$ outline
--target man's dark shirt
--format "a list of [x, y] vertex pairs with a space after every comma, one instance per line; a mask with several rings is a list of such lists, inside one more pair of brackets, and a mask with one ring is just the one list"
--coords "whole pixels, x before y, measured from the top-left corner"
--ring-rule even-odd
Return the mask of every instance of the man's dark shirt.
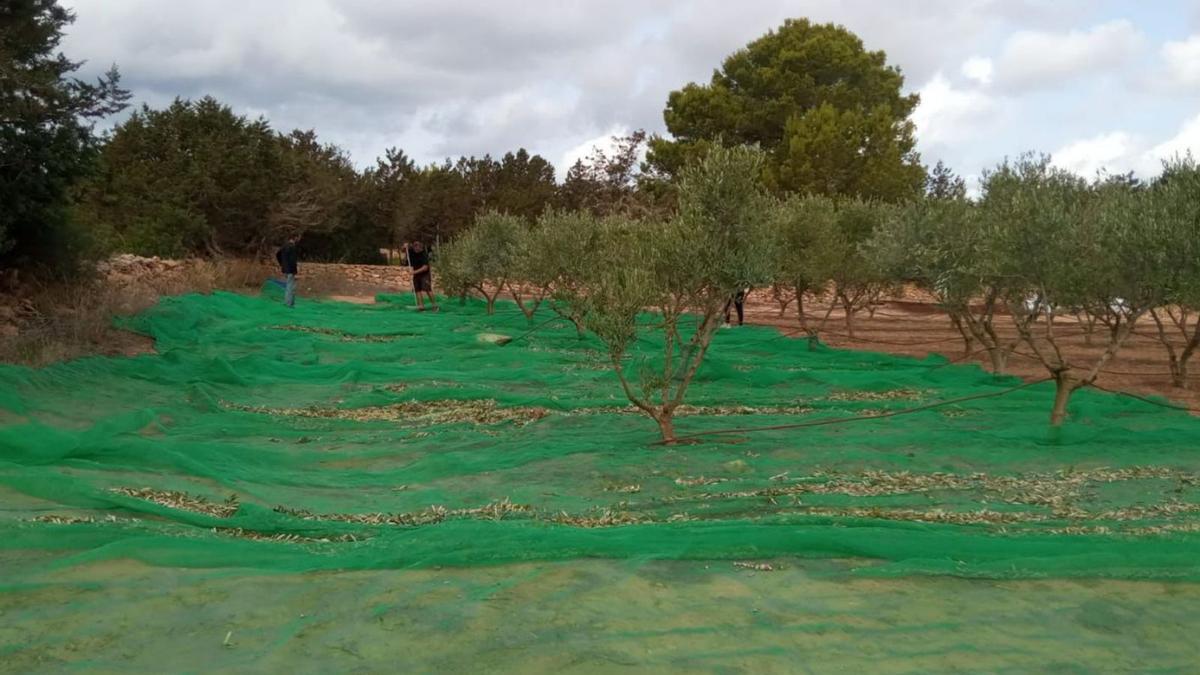
[[297, 253], [294, 244], [286, 244], [277, 251], [276, 258], [280, 266], [282, 274], [298, 274]]
[[415, 271], [428, 265], [429, 261], [429, 257], [428, 252], [423, 250], [419, 252], [411, 249], [408, 252], [408, 257], [411, 269]]

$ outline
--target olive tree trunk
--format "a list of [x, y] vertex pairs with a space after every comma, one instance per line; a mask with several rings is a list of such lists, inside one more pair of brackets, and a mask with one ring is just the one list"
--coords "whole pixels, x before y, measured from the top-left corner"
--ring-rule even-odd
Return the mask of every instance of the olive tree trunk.
[[1083, 385], [1083, 381], [1069, 375], [1069, 371], [1063, 371], [1055, 374], [1054, 379], [1056, 387], [1055, 396], [1050, 418], [1051, 425], [1055, 427], [1061, 426], [1067, 417], [1067, 407], [1072, 394]]
[[968, 328], [964, 324], [964, 320], [962, 316], [959, 312], [952, 309], [946, 309], [952, 325], [962, 338], [964, 343], [964, 354], [969, 355], [973, 352], [975, 339]]
[[[1194, 324], [1189, 325], [1191, 311], [1180, 307], [1177, 311], [1167, 308], [1160, 310], [1154, 310], [1150, 312], [1157, 329], [1157, 338], [1167, 352], [1170, 372], [1173, 386], [1180, 388], [1189, 388], [1190, 383], [1188, 379], [1189, 372], [1188, 365], [1191, 358], [1200, 347], [1200, 312], [1196, 315]], [[1181, 349], [1172, 341], [1168, 321], [1178, 331], [1184, 343]], [[1167, 321], [1163, 320], [1163, 315], [1167, 316]]]

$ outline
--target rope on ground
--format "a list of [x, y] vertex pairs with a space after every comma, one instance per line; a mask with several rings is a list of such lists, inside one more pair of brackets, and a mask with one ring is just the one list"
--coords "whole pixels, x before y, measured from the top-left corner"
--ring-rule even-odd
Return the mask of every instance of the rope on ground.
[[963, 354], [942, 364], [937, 365], [932, 367], [932, 370], [935, 370], [961, 363], [971, 358], [989, 351], [989, 347], [982, 347]]
[[[1158, 371], [1143, 372], [1125, 371], [1106, 369], [1100, 369], [1099, 374], [1134, 377], [1152, 377], [1161, 375], [1162, 373]], [[1019, 351], [1014, 350], [1011, 354], [1018, 357], [1033, 361], [1039, 362], [1042, 360], [1038, 356]]]
[[[906, 320], [920, 320], [923, 315], [909, 314], [909, 315], [886, 312], [880, 310], [876, 310], [873, 316], [867, 311], [869, 318], [874, 318], [875, 316], [893, 319]], [[945, 314], [944, 310], [937, 308], [937, 312], [940, 313]], [[866, 312], [866, 310], [861, 311]]]
[[1163, 372], [1157, 371], [1140, 372], [1130, 371], [1124, 371], [1104, 369], [1100, 371], [1103, 374], [1133, 377], [1155, 377], [1163, 375]]
[[900, 342], [874, 339], [857, 336], [851, 336], [847, 334], [833, 331], [820, 331], [821, 334], [844, 338], [856, 342], [860, 342], [870, 344], [879, 344], [893, 346], [912, 347], [916, 347], [940, 344], [955, 341], [961, 342], [964, 339], [960, 336], [955, 336], [937, 340]]
[[[678, 437], [676, 442], [693, 440], [708, 436], [740, 434], [767, 431], [787, 430], [874, 420], [916, 413], [964, 402], [1000, 397], [1053, 380], [1049, 377], [1028, 382], [996, 392], [991, 392], [950, 399], [920, 406], [881, 413], [876, 415], [825, 419], [792, 424], [757, 427], [749, 427], [701, 432]], [[666, 441], [658, 441], [654, 445], [666, 445]]]
[[[808, 333], [808, 329], [802, 328], [797, 328], [789, 331], [782, 331], [777, 335], [771, 338], [766, 342], [773, 342], [773, 341], [788, 337], [794, 337], [802, 333]], [[806, 335], [802, 337], [816, 337], [811, 335]]]
[[[903, 342], [879, 340], [861, 337], [851, 337], [847, 334], [827, 330], [819, 331], [815, 334], [801, 335], [803, 333], [808, 333], [808, 329], [799, 328], [787, 331], [782, 331], [769, 341], [791, 337], [814, 337], [819, 339], [821, 335], [829, 335], [863, 343], [905, 347], [917, 347], [941, 344], [963, 340], [961, 336], [953, 336], [936, 340]], [[988, 348], [984, 347], [959, 356], [932, 368], [937, 369], [960, 363], [972, 357], [987, 352]], [[523, 340], [540, 331], [552, 323], [566, 319], [556, 316], [519, 336], [507, 344]], [[1154, 376], [1155, 372], [1139, 372], [1102, 369], [1101, 374], [1136, 377]], [[1009, 354], [1034, 361], [1040, 360], [1038, 356], [1014, 350]], [[646, 344], [654, 344], [639, 336], [637, 340]], [[1080, 337], [1083, 333], [1059, 336], [1062, 337]]]
[[[846, 334], [825, 330], [819, 330], [811, 335], [801, 335], [801, 337], [819, 337], [826, 335], [845, 338], [857, 342], [913, 347], [941, 344], [952, 341], [962, 341], [960, 336], [928, 341], [898, 342], [877, 340], [859, 337], [851, 337]], [[799, 335], [803, 333], [808, 333], [809, 329], [799, 328], [788, 331], [784, 331], [770, 340], [775, 340]]]
[[1144, 396], [1124, 391], [1110, 389], [1090, 382], [1087, 386], [1108, 393], [1135, 399], [1149, 404], [1165, 408], [1187, 412], [1195, 414], [1200, 414], [1200, 409], [1177, 405], [1154, 400]]
[[529, 330], [502, 346], [506, 346], [527, 338], [530, 336], [543, 329], [550, 324], [559, 321], [565, 321], [564, 317], [556, 316], [548, 320]]
[[[950, 342], [962, 341], [963, 337], [959, 335], [952, 336], [935, 340], [901, 342], [881, 340], [856, 336], [851, 336], [847, 334], [829, 330], [817, 330], [818, 335], [828, 335], [842, 338], [857, 342], [879, 344], [895, 346], [916, 347], [939, 344]], [[1077, 333], [1060, 335], [1059, 337], [1068, 338], [1079, 337], [1085, 334], [1081, 332]], [[795, 334], [796, 330], [785, 334], [781, 337]]]

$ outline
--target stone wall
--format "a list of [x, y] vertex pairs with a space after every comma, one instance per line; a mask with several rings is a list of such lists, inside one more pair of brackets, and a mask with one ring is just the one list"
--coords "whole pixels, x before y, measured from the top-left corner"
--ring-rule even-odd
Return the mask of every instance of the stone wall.
[[397, 266], [321, 263], [306, 263], [300, 262], [299, 277], [302, 284], [307, 280], [313, 280], [318, 282], [331, 281], [339, 281], [358, 286], [377, 288], [381, 291], [389, 291], [406, 290], [411, 288], [411, 269], [406, 266]]
[[[302, 288], [308, 286], [345, 286], [377, 289], [381, 291], [411, 289], [411, 269], [405, 266], [371, 265], [309, 262], [301, 261], [298, 280]], [[185, 277], [212, 269], [213, 263], [202, 260], [172, 260], [121, 254], [97, 264], [97, 271], [106, 281], [119, 285], [156, 280], [162, 278]], [[234, 268], [247, 277], [248, 285], [255, 285], [254, 277], [259, 277], [263, 280], [270, 276], [279, 277], [278, 268], [271, 262], [242, 261], [223, 261], [227, 267]]]

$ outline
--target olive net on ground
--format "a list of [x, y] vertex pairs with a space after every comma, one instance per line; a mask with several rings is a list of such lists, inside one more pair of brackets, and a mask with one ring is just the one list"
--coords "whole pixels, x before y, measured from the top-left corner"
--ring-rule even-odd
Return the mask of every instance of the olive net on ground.
[[[747, 428], [672, 447], [656, 445], [657, 427], [625, 402], [601, 345], [545, 312], [530, 323], [510, 304], [488, 317], [478, 303], [448, 302], [440, 313], [415, 313], [406, 297], [384, 297], [374, 306], [303, 300], [291, 311], [274, 298], [219, 294], [168, 298], [127, 325], [156, 339], [157, 355], [87, 359], [40, 369], [0, 368], [0, 672], [195, 670], [326, 672], [399, 666], [411, 672], [521, 671], [590, 672], [636, 667], [649, 671], [794, 672], [802, 670], [921, 672], [961, 669], [1189, 669], [1200, 571], [1200, 419], [1147, 402], [1085, 390], [1072, 402], [1072, 423], [1054, 434], [1045, 425], [1053, 390], [933, 357], [923, 360], [830, 349], [759, 327], [721, 330], [676, 425], [683, 436]], [[629, 360], [631, 372], [663, 346], [647, 336]]]
[[[412, 311], [401, 297], [366, 306], [309, 300], [291, 311], [268, 298], [219, 293], [169, 298], [128, 325], [155, 338], [158, 354], [128, 358], [90, 358], [37, 370], [4, 366], [0, 378], [0, 551], [53, 553], [53, 566], [126, 558], [157, 566], [285, 571], [393, 569], [593, 558], [758, 561], [789, 557], [855, 559], [854, 574], [1195, 579], [1200, 576], [1200, 419], [1145, 402], [1091, 391], [1076, 394], [1068, 427], [1053, 433], [1046, 426], [1051, 384], [1015, 389], [1018, 379], [992, 377], [976, 367], [826, 348], [759, 327], [720, 331], [677, 423], [680, 434], [846, 418], [838, 424], [704, 437], [675, 447], [656, 446], [657, 428], [623, 399], [601, 344], [540, 313], [532, 325], [510, 305], [487, 317], [480, 304], [449, 302], [440, 313]], [[984, 393], [1000, 394], [888, 417], [882, 414]], [[648, 336], [630, 363], [661, 348]]]

